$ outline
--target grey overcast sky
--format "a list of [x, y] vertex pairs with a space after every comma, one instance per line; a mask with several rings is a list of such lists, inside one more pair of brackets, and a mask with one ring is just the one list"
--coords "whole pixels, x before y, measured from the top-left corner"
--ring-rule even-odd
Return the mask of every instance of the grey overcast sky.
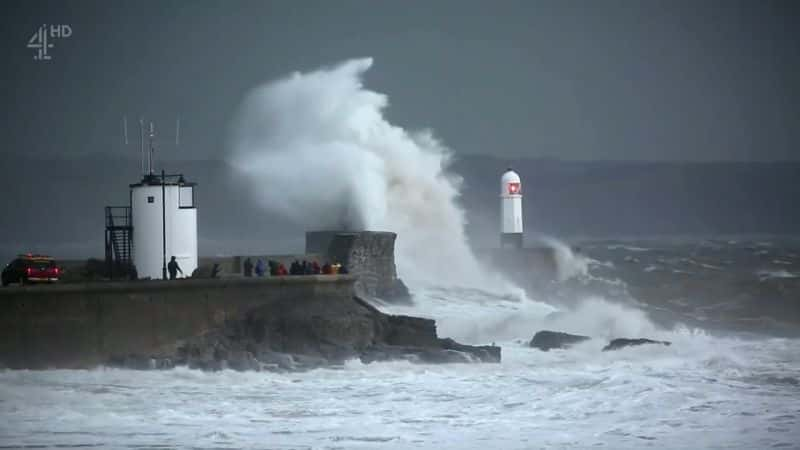
[[[140, 114], [157, 121], [164, 141], [173, 140], [175, 114], [182, 116], [182, 147], [168, 150], [174, 158], [213, 158], [222, 155], [229, 121], [246, 91], [262, 82], [297, 70], [304, 71], [352, 57], [373, 56], [376, 63], [365, 79], [367, 87], [390, 96], [389, 120], [406, 128], [432, 128], [455, 152], [587, 160], [800, 160], [800, 25], [800, 2], [746, 1], [443, 1], [186, 1], [103, 1], [3, 2], [0, 8], [2, 67], [0, 126], [3, 153], [26, 152], [63, 155], [87, 153], [136, 154], [136, 145], [122, 146], [121, 118], [126, 113], [132, 125]], [[35, 61], [28, 41], [41, 24], [69, 24], [72, 36], [51, 41], [51, 61]]]

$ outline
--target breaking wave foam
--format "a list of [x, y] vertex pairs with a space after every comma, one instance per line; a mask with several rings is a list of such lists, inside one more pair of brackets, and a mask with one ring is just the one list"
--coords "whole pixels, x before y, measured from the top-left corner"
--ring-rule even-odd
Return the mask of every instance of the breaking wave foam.
[[253, 195], [263, 207], [293, 221], [307, 230], [322, 229], [385, 230], [398, 233], [396, 252], [400, 276], [409, 281], [434, 281], [440, 284], [468, 286], [498, 284], [498, 279], [486, 277], [469, 249], [464, 232], [464, 212], [456, 205], [461, 179], [448, 171], [451, 152], [428, 131], [410, 132], [388, 122], [382, 113], [388, 104], [387, 96], [364, 88], [362, 78], [374, 61], [365, 57], [305, 73], [298, 72], [256, 88], [247, 95], [240, 108], [232, 130], [230, 162], [253, 188]]

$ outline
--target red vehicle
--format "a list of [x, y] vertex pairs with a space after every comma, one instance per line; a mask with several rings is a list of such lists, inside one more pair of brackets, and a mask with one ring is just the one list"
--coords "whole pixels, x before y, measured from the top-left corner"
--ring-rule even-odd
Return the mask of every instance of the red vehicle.
[[2, 272], [2, 285], [6, 286], [11, 283], [15, 283], [24, 284], [38, 282], [55, 282], [59, 280], [62, 270], [56, 264], [55, 260], [51, 257], [43, 255], [36, 255], [29, 254], [25, 255], [20, 255], [5, 267]]

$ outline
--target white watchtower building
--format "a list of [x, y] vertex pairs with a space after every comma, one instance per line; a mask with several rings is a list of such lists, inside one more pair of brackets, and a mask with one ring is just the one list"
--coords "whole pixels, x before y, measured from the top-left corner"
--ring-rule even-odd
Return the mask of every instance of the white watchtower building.
[[197, 209], [195, 205], [194, 190], [196, 184], [187, 182], [182, 175], [160, 175], [147, 174], [139, 183], [130, 184], [131, 208], [133, 231], [133, 260], [139, 278], [165, 279], [166, 264], [174, 256], [185, 277], [190, 275], [198, 267]]
[[154, 134], [152, 122], [150, 126], [150, 148], [145, 163], [144, 132], [143, 125], [140, 121], [142, 160], [142, 180], [130, 185], [130, 206], [106, 207], [106, 261], [110, 276], [114, 278], [114, 271], [130, 270], [132, 265], [138, 278], [167, 279], [167, 264], [174, 255], [182, 273], [178, 277], [189, 277], [198, 265], [198, 243], [197, 210], [195, 199], [195, 183], [187, 182], [183, 174], [156, 174], [153, 170], [153, 144]]

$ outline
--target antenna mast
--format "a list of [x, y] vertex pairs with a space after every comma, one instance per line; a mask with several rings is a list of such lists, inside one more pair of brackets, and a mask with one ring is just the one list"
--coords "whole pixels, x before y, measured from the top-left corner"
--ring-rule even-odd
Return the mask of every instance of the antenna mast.
[[129, 144], [128, 137], [128, 135], [127, 116], [123, 116], [123, 126], [124, 140], [124, 144], [127, 146]]
[[179, 114], [176, 118], [176, 126], [175, 139], [176, 139], [175, 143], [176, 147], [179, 147], [180, 143], [180, 118]]
[[151, 176], [153, 173], [153, 157], [154, 149], [153, 142], [155, 137], [154, 126], [153, 122], [150, 122], [149, 141], [150, 147], [149, 156], [148, 171]]
[[140, 117], [139, 123], [140, 131], [140, 145], [141, 167], [141, 172], [144, 177], [145, 174], [145, 160], [144, 137], [144, 125], [143, 118]]

